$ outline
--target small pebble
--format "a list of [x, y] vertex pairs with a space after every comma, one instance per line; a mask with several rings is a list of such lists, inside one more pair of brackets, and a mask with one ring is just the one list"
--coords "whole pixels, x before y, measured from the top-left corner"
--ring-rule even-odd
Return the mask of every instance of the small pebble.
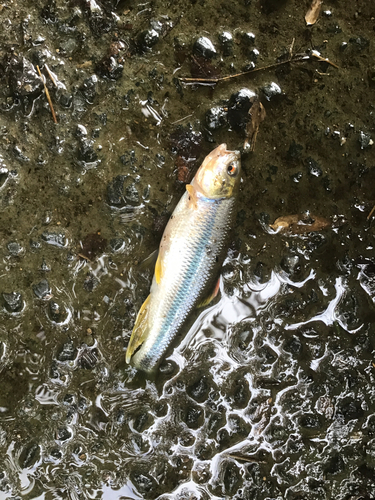
[[217, 52], [213, 44], [209, 38], [205, 37], [200, 37], [195, 43], [193, 49], [194, 53], [201, 56], [205, 57], [207, 59], [211, 59], [217, 56]]

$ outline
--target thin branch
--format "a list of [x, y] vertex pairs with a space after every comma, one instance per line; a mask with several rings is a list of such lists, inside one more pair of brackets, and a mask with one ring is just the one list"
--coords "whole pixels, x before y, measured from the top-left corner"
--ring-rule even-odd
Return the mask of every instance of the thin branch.
[[92, 262], [92, 260], [83, 254], [79, 253], [78, 252], [77, 256], [87, 261]]
[[190, 114], [184, 117], [173, 122], [172, 121], [172, 125], [176, 124], [183, 121], [188, 118], [194, 115], [193, 114], [193, 113]]
[[144, 64], [140, 64], [142, 65], [138, 68], [134, 74], [135, 75], [136, 75], [143, 69], [145, 65]]
[[293, 38], [289, 51], [290, 57], [291, 60], [293, 56], [294, 42], [295, 44], [295, 38]]
[[54, 77], [49, 68], [47, 64], [45, 62], [44, 66], [46, 69], [49, 76], [51, 80], [55, 86], [56, 88], [57, 86], [57, 84]]
[[58, 123], [50, 95], [45, 83], [45, 80], [42, 75], [40, 69], [38, 65], [36, 67], [40, 77], [43, 83], [45, 92], [47, 99], [48, 103], [49, 103], [53, 119], [54, 123], [56, 124]]
[[[311, 55], [301, 54], [297, 54], [288, 58], [287, 60], [275, 63], [265, 66], [234, 74], [216, 78], [199, 78], [179, 77], [179, 80], [184, 83], [211, 84], [215, 84], [224, 81], [243, 76], [249, 75], [249, 74], [270, 69], [294, 62], [299, 62], [311, 60], [312, 56], [313, 57], [322, 62], [326, 62], [339, 70], [339, 67], [328, 59], [324, 58], [317, 54], [314, 51]], [[293, 39], [290, 51], [293, 51], [294, 41]]]
[[233, 458], [240, 461], [250, 462], [261, 463], [266, 463], [266, 462], [261, 460], [254, 457], [247, 457], [231, 454], [226, 455], [231, 458]]
[[324, 58], [318, 54], [314, 51], [313, 51], [311, 55], [311, 57], [315, 57], [318, 60], [322, 62], [325, 62], [329, 64], [337, 69], [339, 69], [339, 66], [332, 62], [327, 58]]
[[375, 204], [367, 217], [367, 220], [369, 220], [373, 214], [375, 210]]
[[[210, 83], [215, 84], [220, 82], [247, 75], [255, 72], [273, 68], [279, 66], [284, 65], [292, 61], [289, 58], [288, 60], [272, 64], [264, 67], [256, 68], [243, 72], [216, 78], [200, 78], [178, 77], [183, 82], [190, 83], [188, 82], [195, 83]], [[301, 60], [303, 59], [298, 59]]]

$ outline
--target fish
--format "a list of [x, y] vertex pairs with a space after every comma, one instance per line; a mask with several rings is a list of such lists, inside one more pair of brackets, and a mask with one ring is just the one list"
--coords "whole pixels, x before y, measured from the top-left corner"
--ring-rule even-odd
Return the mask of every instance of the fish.
[[236, 216], [237, 197], [241, 178], [241, 163], [239, 151], [227, 151], [227, 144], [221, 144], [207, 155], [190, 184], [186, 184], [186, 190], [172, 214], [162, 236], [149, 295], [139, 310], [126, 352], [126, 361], [137, 369], [150, 374], [155, 371], [175, 338], [180, 332], [192, 311], [201, 306], [208, 305], [218, 293], [220, 280], [219, 272], [226, 255]]

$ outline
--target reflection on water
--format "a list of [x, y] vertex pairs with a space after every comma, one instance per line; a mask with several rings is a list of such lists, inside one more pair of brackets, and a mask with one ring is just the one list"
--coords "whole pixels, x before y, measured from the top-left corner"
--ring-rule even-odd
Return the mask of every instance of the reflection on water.
[[[320, 483], [333, 467], [339, 450], [355, 448], [373, 423], [370, 410], [374, 396], [373, 371], [370, 357], [358, 359], [351, 338], [361, 334], [363, 347], [369, 342], [369, 325], [345, 314], [345, 301], [350, 289], [365, 290], [361, 273], [351, 280], [346, 276], [319, 278], [313, 268], [300, 280], [287, 276], [283, 270], [272, 270], [268, 281], [246, 280], [252, 261], [239, 255], [227, 259], [232, 271], [223, 275], [220, 285], [220, 299], [200, 313], [186, 335], [162, 365], [156, 380], [149, 380], [121, 362], [119, 370], [107, 364], [112, 344], [105, 345], [98, 336], [76, 347], [67, 340], [57, 351], [56, 360], [50, 369], [44, 352], [20, 344], [17, 356], [24, 369], [16, 375], [27, 381], [22, 404], [15, 415], [11, 407], [4, 405], [0, 421], [15, 423], [13, 438], [6, 450], [2, 488], [10, 494], [17, 489], [23, 497], [48, 498], [48, 492], [70, 498], [105, 498], [253, 498], [280, 495], [288, 499], [311, 489], [312, 478]], [[77, 320], [94, 328], [110, 328], [119, 299], [134, 291], [135, 279], [130, 271], [115, 279], [108, 267], [110, 256], [105, 256], [94, 266], [81, 266], [72, 270], [77, 279], [88, 269], [97, 276], [104, 275], [118, 285], [104, 312], [97, 311], [98, 304], [86, 304], [73, 310], [68, 320], [71, 329]], [[39, 435], [25, 440], [16, 435], [17, 421], [21, 414]], [[60, 287], [54, 297], [72, 297], [69, 308], [74, 306], [74, 291]], [[48, 328], [40, 317], [40, 328], [47, 333], [38, 337], [42, 345], [49, 345]], [[5, 365], [11, 345], [10, 339], [1, 352]], [[40, 368], [44, 365], [47, 379], [41, 383]]]
[[336, 294], [335, 298], [330, 301], [325, 311], [316, 315], [312, 318], [300, 323], [295, 324], [286, 326], [287, 329], [296, 329], [302, 326], [310, 323], [316, 321], [322, 321], [326, 326], [330, 326], [336, 323], [338, 323], [343, 329], [349, 333], [356, 333], [360, 330], [363, 325], [362, 323], [357, 329], [350, 330], [344, 316], [338, 312], [338, 307], [345, 293], [348, 293], [346, 287], [344, 286], [343, 279], [340, 277], [336, 279], [335, 286]]

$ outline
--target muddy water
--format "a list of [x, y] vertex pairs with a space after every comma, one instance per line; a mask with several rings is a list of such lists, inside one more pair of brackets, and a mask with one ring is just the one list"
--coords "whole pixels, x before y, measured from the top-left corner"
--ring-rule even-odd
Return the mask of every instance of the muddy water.
[[[368, 216], [375, 202], [374, 109], [374, 46], [375, 8], [372, 2], [324, 2], [318, 22], [307, 29], [303, 19], [310, 2], [261, 0], [222, 3], [212, 1], [131, 3], [126, 1], [0, 2], [0, 303], [0, 498], [53, 499], [119, 498], [148, 499], [368, 499], [375, 498], [374, 318], [375, 278], [373, 218]], [[223, 141], [232, 149], [242, 147], [250, 92], [257, 93], [268, 114], [259, 131], [254, 152], [243, 152], [244, 174], [232, 244], [223, 267], [220, 299], [196, 315], [152, 380], [125, 365], [124, 354], [137, 311], [148, 293], [153, 267], [138, 264], [155, 250], [169, 216], [204, 155]], [[329, 226], [317, 232], [274, 233], [269, 227], [278, 217], [293, 215], [329, 219]], [[310, 57], [209, 86], [182, 84], [178, 77], [219, 77], [287, 60], [291, 47], [294, 54]], [[38, 64], [44, 76], [58, 120], [55, 125], [36, 69]], [[338, 66], [318, 61], [311, 49]]]

